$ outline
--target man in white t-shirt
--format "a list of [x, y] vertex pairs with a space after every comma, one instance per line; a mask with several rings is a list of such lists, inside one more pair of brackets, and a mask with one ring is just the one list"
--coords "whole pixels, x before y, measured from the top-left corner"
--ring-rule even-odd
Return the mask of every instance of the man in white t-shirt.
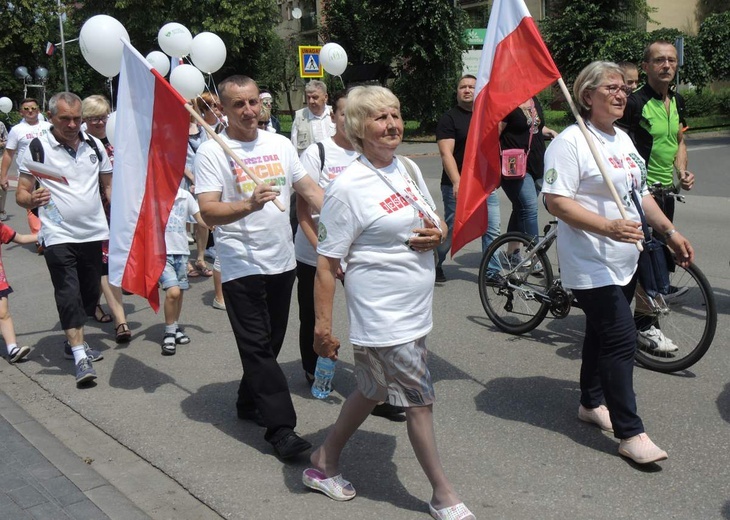
[[[8, 174], [15, 158], [18, 168], [24, 158], [24, 154], [31, 140], [46, 134], [52, 124], [40, 119], [39, 104], [35, 98], [26, 98], [21, 102], [20, 111], [23, 116], [23, 120], [11, 129], [2, 156], [2, 161], [0, 165], [0, 189], [6, 192], [9, 186]], [[31, 233], [38, 233], [40, 226], [36, 216], [29, 212], [28, 216]], [[6, 215], [4, 209], [0, 214], [0, 220], [6, 220]]]
[[[108, 227], [100, 196], [100, 186], [105, 190], [107, 198], [111, 200], [112, 166], [104, 147], [99, 140], [80, 131], [82, 118], [82, 103], [80, 97], [68, 92], [62, 92], [53, 96], [49, 102], [51, 129], [38, 138], [40, 149], [30, 143], [21, 164], [16, 199], [18, 205], [27, 209], [38, 208], [46, 248], [44, 256], [51, 276], [60, 321], [65, 333], [64, 356], [75, 361], [77, 386], [87, 383], [97, 378], [91, 362], [103, 358], [102, 354], [88, 346], [84, 339], [84, 326], [87, 316], [93, 316], [99, 298], [102, 263], [102, 241], [109, 239]], [[61, 172], [67, 182], [37, 177], [38, 167], [33, 166], [34, 161]], [[36, 177], [41, 187], [35, 190]]]
[[239, 418], [253, 421], [266, 427], [265, 438], [282, 459], [290, 458], [310, 448], [312, 444], [295, 434], [296, 417], [286, 378], [277, 361], [286, 330], [296, 265], [288, 211], [281, 212], [272, 202], [277, 198], [286, 208], [293, 189], [304, 196], [308, 203], [317, 209], [321, 207], [323, 192], [307, 174], [299, 160], [296, 150], [285, 137], [258, 129], [258, 119], [261, 108], [258, 85], [247, 76], [232, 76], [218, 84], [222, 111], [228, 118], [228, 128], [219, 135], [253, 174], [265, 182], [259, 185], [227, 155], [216, 141], [210, 139], [199, 147], [195, 160], [196, 189], [202, 217], [209, 226], [215, 226], [215, 242], [221, 269], [225, 304], [239, 351], [244, 372], [238, 392], [237, 410]]

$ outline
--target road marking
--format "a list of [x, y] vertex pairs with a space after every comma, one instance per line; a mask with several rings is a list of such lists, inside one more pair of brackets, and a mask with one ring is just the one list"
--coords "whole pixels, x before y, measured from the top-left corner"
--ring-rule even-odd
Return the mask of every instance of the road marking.
[[720, 148], [728, 148], [728, 145], [706, 145], [704, 146], [699, 146], [695, 147], [691, 146], [688, 146], [688, 151], [693, 151], [704, 150]]

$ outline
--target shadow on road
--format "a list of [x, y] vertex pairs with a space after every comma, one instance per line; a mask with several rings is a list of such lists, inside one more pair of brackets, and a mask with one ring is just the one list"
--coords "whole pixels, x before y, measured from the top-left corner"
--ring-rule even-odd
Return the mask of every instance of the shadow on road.
[[616, 451], [616, 441], [591, 425], [580, 423], [576, 417], [580, 392], [577, 381], [561, 380], [539, 376], [520, 378], [499, 378], [491, 380], [484, 385], [485, 389], [474, 398], [477, 410], [502, 419], [521, 422], [561, 434], [584, 446], [613, 455]]
[[726, 422], [730, 423], [730, 383], [728, 383], [718, 397], [716, 402], [720, 415]]

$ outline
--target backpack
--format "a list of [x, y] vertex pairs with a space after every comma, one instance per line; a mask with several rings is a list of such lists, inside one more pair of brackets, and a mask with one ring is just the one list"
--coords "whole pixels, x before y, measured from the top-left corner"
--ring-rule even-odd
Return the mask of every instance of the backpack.
[[[31, 142], [29, 146], [29, 150], [31, 154], [31, 158], [35, 161], [40, 163], [44, 163], [44, 149], [38, 137], [36, 137]], [[97, 156], [100, 166], [102, 162], [102, 155], [93, 137], [86, 135], [85, 141], [94, 151]]]

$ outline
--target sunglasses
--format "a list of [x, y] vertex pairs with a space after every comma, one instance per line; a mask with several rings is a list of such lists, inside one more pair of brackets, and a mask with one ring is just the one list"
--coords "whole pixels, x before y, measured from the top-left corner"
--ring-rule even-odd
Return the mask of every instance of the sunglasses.
[[21, 110], [26, 112], [30, 112], [39, 110], [39, 107], [37, 106], [33, 106], [29, 107], [22, 107]]

